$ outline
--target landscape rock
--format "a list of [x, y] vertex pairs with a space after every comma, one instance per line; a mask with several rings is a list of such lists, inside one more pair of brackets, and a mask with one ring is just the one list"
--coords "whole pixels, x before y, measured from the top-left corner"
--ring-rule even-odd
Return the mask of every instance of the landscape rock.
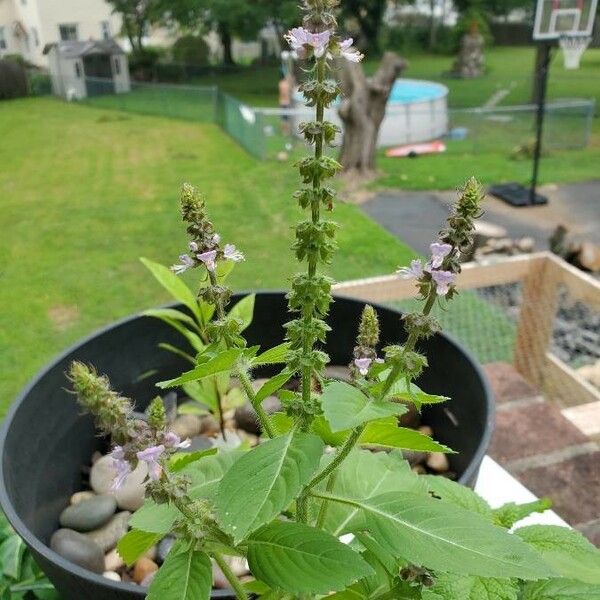
[[[249, 573], [248, 563], [244, 558], [238, 557], [227, 557], [225, 560], [233, 572], [238, 577], [243, 577]], [[230, 588], [230, 586], [222, 571], [216, 563], [213, 563], [213, 579], [215, 588], [222, 589]]]
[[176, 540], [173, 536], [167, 536], [160, 541], [157, 546], [157, 561], [161, 564], [164, 562], [167, 556], [174, 544]]
[[116, 582], [121, 582], [121, 577], [117, 572], [111, 571], [107, 571], [103, 573], [103, 577]]
[[428, 457], [427, 453], [418, 451], [408, 450], [402, 450], [402, 454], [404, 458], [409, 464], [412, 467], [425, 463]]
[[63, 510], [59, 518], [60, 525], [64, 528], [71, 529], [81, 532], [88, 532], [97, 529], [106, 523], [112, 516], [115, 512], [117, 507], [117, 502], [114, 496], [106, 495], [98, 495], [70, 506]]
[[122, 486], [116, 491], [115, 495], [119, 509], [134, 512], [140, 508], [143, 504], [145, 499], [145, 490], [146, 486], [145, 481], [148, 474], [147, 464], [144, 462], [140, 462], [131, 474], [125, 480]]
[[450, 467], [448, 459], [445, 453], [435, 452], [434, 453], [430, 453], [426, 460], [426, 464], [428, 468], [437, 473], [443, 473], [448, 471]]
[[191, 443], [189, 447], [183, 450], [185, 452], [192, 452], [209, 449], [213, 447], [213, 440], [203, 435], [198, 435], [191, 438]]
[[200, 416], [191, 414], [184, 414], [178, 416], [170, 426], [170, 430], [178, 435], [182, 439], [192, 438], [200, 434], [202, 426], [202, 420]]
[[421, 416], [418, 410], [415, 405], [411, 402], [406, 402], [405, 405], [408, 409], [406, 413], [400, 416], [399, 421], [399, 425], [403, 427], [414, 428], [412, 429], [418, 428], [421, 424]]
[[109, 494], [116, 474], [116, 471], [114, 467], [114, 460], [111, 456], [107, 455], [97, 460], [93, 465], [90, 474], [90, 485], [96, 494], [104, 495]]
[[104, 573], [104, 555], [102, 549], [95, 542], [84, 535], [69, 529], [59, 529], [53, 535], [50, 542], [51, 549], [64, 558], [82, 567], [99, 574]]
[[88, 500], [95, 497], [97, 495], [92, 491], [80, 491], [72, 495], [70, 499], [70, 504], [75, 505], [85, 500]]
[[136, 583], [140, 584], [151, 574], [158, 570], [158, 565], [152, 560], [146, 557], [142, 557], [135, 563], [132, 575], [133, 579]]
[[124, 511], [117, 514], [106, 524], [102, 527], [94, 531], [84, 534], [89, 539], [96, 543], [101, 549], [103, 553], [102, 559], [103, 567], [102, 571], [104, 571], [104, 553], [105, 553], [115, 548], [119, 540], [127, 533], [129, 519], [132, 513]]
[[112, 550], [106, 554], [104, 559], [105, 571], [118, 571], [125, 564], [122, 558], [116, 549]]
[[199, 433], [202, 435], [208, 435], [208, 436], [216, 434], [220, 432], [220, 426], [218, 420], [211, 414], [205, 415], [200, 418], [200, 429]]
[[[235, 412], [235, 420], [239, 428], [249, 433], [260, 435], [261, 432], [257, 417], [256, 412], [250, 403], [247, 403], [242, 406], [237, 408]], [[263, 401], [262, 406], [263, 408], [269, 415], [282, 410], [282, 405], [278, 398], [274, 396], [269, 396]]]

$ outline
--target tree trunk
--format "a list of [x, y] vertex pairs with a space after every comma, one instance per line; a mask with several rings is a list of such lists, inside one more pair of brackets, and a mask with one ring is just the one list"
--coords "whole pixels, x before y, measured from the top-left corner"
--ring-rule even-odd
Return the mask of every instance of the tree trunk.
[[223, 49], [223, 64], [229, 66], [236, 64], [233, 58], [232, 46], [233, 40], [229, 29], [227, 25], [223, 24], [219, 24], [219, 33]]
[[344, 99], [338, 111], [344, 125], [343, 138], [340, 159], [345, 171], [356, 171], [365, 174], [376, 169], [376, 153], [379, 130], [385, 114], [387, 104], [392, 87], [395, 81], [406, 67], [406, 62], [393, 52], [386, 52], [383, 57], [379, 69], [372, 78], [366, 78], [361, 64], [344, 61], [340, 63], [339, 77]]

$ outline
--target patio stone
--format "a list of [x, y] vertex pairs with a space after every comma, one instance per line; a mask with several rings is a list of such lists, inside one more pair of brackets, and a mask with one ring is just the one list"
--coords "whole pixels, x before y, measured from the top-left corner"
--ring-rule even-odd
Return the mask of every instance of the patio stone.
[[483, 367], [488, 377], [495, 396], [496, 402], [498, 404], [535, 397], [539, 392], [519, 374], [511, 364], [502, 362], [488, 363]]
[[522, 407], [516, 407], [511, 410], [499, 411], [496, 416], [496, 427], [489, 453], [494, 459], [503, 464], [519, 459], [546, 454], [569, 447], [588, 443], [589, 439], [567, 420], [562, 415], [559, 409], [549, 402], [544, 402]]

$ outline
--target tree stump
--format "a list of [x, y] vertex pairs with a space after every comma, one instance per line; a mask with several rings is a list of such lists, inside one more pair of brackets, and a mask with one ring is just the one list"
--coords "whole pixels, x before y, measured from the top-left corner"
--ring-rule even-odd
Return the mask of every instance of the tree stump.
[[460, 51], [453, 68], [452, 73], [455, 77], [468, 79], [469, 78], [477, 78], [482, 76], [484, 68], [484, 55], [483, 51], [484, 43], [484, 39], [482, 35], [476, 31], [472, 31], [463, 37]]
[[356, 171], [363, 175], [375, 170], [377, 142], [381, 124], [385, 115], [387, 103], [394, 83], [407, 65], [403, 59], [393, 52], [385, 52], [378, 70], [372, 77], [367, 78], [360, 64], [347, 61], [339, 62], [339, 77], [343, 98], [339, 111], [344, 127], [340, 159], [345, 171]]

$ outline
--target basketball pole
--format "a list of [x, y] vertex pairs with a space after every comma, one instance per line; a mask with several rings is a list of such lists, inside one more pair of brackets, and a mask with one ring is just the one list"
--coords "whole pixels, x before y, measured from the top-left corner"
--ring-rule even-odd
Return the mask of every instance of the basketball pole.
[[539, 170], [539, 166], [542, 150], [543, 130], [546, 107], [546, 101], [548, 77], [551, 58], [551, 43], [544, 41], [541, 48], [542, 55], [540, 63], [540, 68], [536, 74], [538, 81], [536, 86], [539, 92], [538, 97], [536, 117], [536, 137], [533, 161], [533, 170], [529, 195], [529, 204], [532, 205], [539, 203], [539, 199], [536, 203], [536, 192], [538, 184]]

